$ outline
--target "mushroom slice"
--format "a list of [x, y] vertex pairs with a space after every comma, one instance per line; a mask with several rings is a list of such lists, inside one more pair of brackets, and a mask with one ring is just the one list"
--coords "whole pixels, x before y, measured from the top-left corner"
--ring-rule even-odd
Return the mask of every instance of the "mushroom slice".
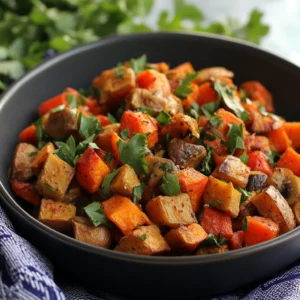
[[195, 83], [197, 84], [201, 84], [208, 81], [213, 77], [225, 77], [232, 78], [234, 77], [234, 73], [231, 71], [223, 67], [209, 67], [211, 68], [206, 68], [199, 70], [197, 76], [194, 80]]

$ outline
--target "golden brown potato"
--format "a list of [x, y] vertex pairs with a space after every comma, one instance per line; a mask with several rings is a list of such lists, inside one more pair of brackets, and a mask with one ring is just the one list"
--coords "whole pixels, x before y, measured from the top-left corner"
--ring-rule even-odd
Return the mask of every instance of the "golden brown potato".
[[131, 197], [133, 196], [133, 191], [134, 187], [139, 186], [140, 182], [134, 170], [129, 165], [125, 164], [119, 170], [119, 172], [116, 176], [112, 181], [110, 185], [110, 190], [112, 193], [119, 194], [124, 196]]
[[269, 218], [279, 225], [281, 234], [287, 232], [293, 229], [296, 225], [294, 216], [292, 210], [286, 201], [277, 189], [273, 186], [269, 186], [260, 193], [255, 196], [251, 198], [251, 202], [255, 205], [259, 213], [265, 218]]
[[63, 110], [50, 112], [50, 114], [47, 122], [45, 125], [45, 132], [51, 137], [58, 140], [65, 140], [71, 135], [76, 133], [78, 129], [78, 113], [77, 109], [72, 109], [65, 107]]
[[96, 227], [92, 224], [90, 220], [84, 217], [74, 217], [72, 220], [73, 229], [74, 231], [74, 235], [76, 239], [89, 244], [100, 247], [105, 248], [109, 248], [112, 242], [113, 238], [112, 234], [109, 228], [106, 227], [102, 225]]
[[293, 211], [297, 225], [300, 225], [300, 202], [297, 202], [293, 207]]
[[111, 146], [110, 139], [110, 133], [113, 132], [117, 133], [118, 135], [120, 132], [120, 124], [118, 123], [113, 123], [115, 124], [110, 124], [103, 127], [104, 130], [97, 135], [94, 140], [94, 141], [100, 149], [104, 150], [105, 151], [111, 152], [113, 151]]
[[54, 154], [50, 154], [47, 159], [37, 181], [36, 188], [40, 194], [47, 198], [58, 200], [62, 200], [75, 173], [74, 168]]
[[212, 79], [210, 78], [221, 77], [225, 77], [232, 78], [234, 77], [234, 73], [231, 71], [223, 67], [208, 67], [210, 68], [205, 68], [198, 71], [197, 75], [193, 82], [199, 85], [210, 80]]
[[288, 169], [282, 168], [275, 168], [274, 172], [272, 174], [269, 178], [268, 181], [268, 185], [273, 185], [276, 189], [280, 190], [279, 191], [286, 200], [291, 207], [297, 202], [300, 201], [300, 178], [294, 175], [292, 171]]
[[77, 187], [73, 187], [68, 190], [65, 195], [61, 201], [67, 203], [74, 202], [79, 199], [82, 195], [82, 191], [80, 187], [78, 185]]
[[210, 176], [206, 185], [203, 198], [205, 204], [211, 204], [211, 206], [213, 202], [214, 207], [218, 209], [228, 213], [234, 218], [238, 217], [239, 211], [239, 207], [240, 203], [241, 193], [234, 188], [231, 182], [227, 183], [218, 179], [217, 179], [212, 176]]
[[192, 224], [185, 226], [181, 226], [176, 229], [173, 229], [168, 232], [164, 237], [168, 244], [175, 253], [183, 253], [190, 252], [194, 251], [199, 244], [200, 243], [207, 238], [207, 234], [202, 227], [198, 224]]
[[143, 255], [154, 255], [169, 251], [170, 249], [167, 243], [162, 236], [158, 227], [154, 225], [148, 226], [142, 226], [135, 230], [130, 234], [121, 238], [118, 244], [114, 250], [129, 253]]
[[223, 253], [229, 251], [228, 245], [226, 244], [224, 244], [219, 247], [215, 245], [206, 247], [201, 247], [197, 250], [196, 255], [203, 255], [212, 254]]
[[21, 182], [25, 182], [29, 180], [33, 175], [33, 173], [31, 167], [32, 162], [34, 159], [34, 155], [30, 155], [30, 154], [38, 151], [38, 149], [34, 146], [30, 144], [24, 143], [20, 143], [16, 148], [15, 152], [11, 169], [11, 173], [10, 176], [11, 180], [16, 180]]
[[247, 186], [248, 180], [250, 173], [250, 168], [245, 165], [239, 158], [229, 155], [225, 158], [225, 159], [214, 171], [212, 175], [216, 178], [230, 182], [232, 182], [235, 186], [239, 187], [244, 188]]
[[48, 199], [44, 199], [41, 201], [40, 212], [39, 210], [38, 220], [44, 224], [58, 231], [65, 232], [69, 232], [72, 228], [72, 219], [76, 214], [76, 207], [73, 205], [55, 201]]
[[53, 144], [54, 143], [49, 142], [42, 148], [34, 158], [32, 162], [31, 166], [33, 173], [37, 175], [41, 170], [43, 166], [49, 155], [50, 154], [54, 152], [55, 148]]
[[176, 228], [181, 225], [186, 225], [198, 222], [193, 211], [190, 199], [188, 194], [180, 194], [176, 196], [159, 196], [151, 200], [146, 206], [146, 210], [151, 221], [156, 224], [161, 225], [167, 226], [171, 228]]

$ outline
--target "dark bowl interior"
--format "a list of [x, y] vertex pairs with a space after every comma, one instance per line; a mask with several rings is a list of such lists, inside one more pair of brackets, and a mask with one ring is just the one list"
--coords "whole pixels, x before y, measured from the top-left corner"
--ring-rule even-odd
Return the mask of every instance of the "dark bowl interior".
[[296, 229], [272, 241], [240, 250], [227, 253], [202, 257], [146, 257], [117, 253], [87, 245], [54, 231], [39, 223], [26, 212], [29, 208], [12, 196], [7, 174], [19, 133], [22, 129], [37, 118], [37, 107], [43, 101], [59, 93], [67, 86], [77, 88], [89, 86], [93, 78], [103, 70], [113, 67], [119, 62], [146, 53], [150, 62], [166, 61], [174, 66], [188, 60], [198, 69], [210, 66], [223, 66], [231, 70], [236, 74], [235, 81], [238, 84], [246, 80], [259, 80], [271, 91], [275, 98], [276, 111], [289, 120], [297, 120], [299, 105], [297, 101], [300, 75], [300, 69], [285, 60], [259, 49], [252, 45], [214, 36], [171, 33], [156, 33], [107, 38], [95, 43], [78, 48], [54, 58], [33, 70], [15, 84], [2, 98], [0, 105], [0, 140], [1, 144], [0, 159], [0, 192], [3, 199], [2, 203], [11, 218], [19, 233], [47, 254], [58, 267], [66, 273], [75, 275], [82, 283], [88, 283], [96, 288], [111, 291], [121, 294], [138, 296], [143, 295], [170, 298], [178, 298], [199, 297], [228, 292], [250, 283], [268, 278], [284, 267], [299, 259], [300, 239], [300, 230]]

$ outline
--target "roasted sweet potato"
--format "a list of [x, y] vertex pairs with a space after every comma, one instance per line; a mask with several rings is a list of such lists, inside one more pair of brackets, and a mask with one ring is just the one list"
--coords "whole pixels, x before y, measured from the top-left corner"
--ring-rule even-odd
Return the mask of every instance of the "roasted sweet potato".
[[75, 173], [74, 168], [54, 154], [50, 154], [47, 159], [38, 178], [36, 185], [36, 188], [39, 193], [45, 197], [52, 199], [58, 200], [62, 200]]
[[211, 82], [207, 82], [203, 83], [199, 86], [197, 94], [197, 101], [198, 105], [202, 106], [212, 102], [214, 102], [218, 100], [218, 95], [216, 91], [215, 91]]
[[245, 232], [241, 230], [240, 231], [234, 232], [232, 237], [230, 241], [230, 248], [233, 250], [242, 248], [244, 245]]
[[137, 226], [146, 225], [150, 225], [151, 222], [145, 213], [144, 213], [128, 198], [116, 195], [103, 202], [102, 203], [104, 210], [105, 216], [112, 222], [122, 231], [124, 235], [130, 234]]
[[74, 217], [72, 220], [73, 229], [75, 238], [80, 241], [96, 246], [104, 248], [109, 248], [113, 240], [113, 237], [110, 229], [102, 225], [95, 227], [87, 218], [81, 217]]
[[151, 221], [156, 224], [161, 225], [167, 226], [171, 228], [176, 228], [181, 225], [186, 225], [194, 223], [197, 223], [194, 212], [193, 213], [191, 202], [188, 194], [181, 194], [176, 196], [159, 196], [151, 200], [146, 206], [146, 210]]
[[273, 169], [267, 157], [263, 152], [259, 151], [253, 151], [253, 152], [248, 154], [248, 162], [245, 164], [253, 171], [258, 171], [264, 173], [269, 176], [272, 174]]
[[41, 200], [41, 198], [40, 196], [35, 189], [35, 188], [34, 184], [15, 181], [11, 181], [11, 185], [14, 193], [19, 197], [34, 205], [39, 205]]
[[119, 172], [116, 176], [112, 181], [110, 185], [110, 191], [115, 194], [119, 194], [128, 197], [132, 197], [133, 195], [133, 191], [134, 187], [138, 186], [141, 184], [134, 170], [128, 165], [126, 164], [121, 167], [120, 166]]
[[76, 208], [73, 204], [68, 204], [47, 199], [43, 199], [41, 203], [40, 209], [38, 217], [39, 221], [52, 228], [58, 231], [67, 232], [71, 231], [72, 227], [72, 218], [75, 217], [76, 212]]
[[94, 140], [94, 141], [100, 149], [104, 150], [105, 151], [112, 152], [112, 149], [110, 141], [110, 136], [111, 132], [114, 132], [118, 134], [120, 133], [120, 125], [119, 123], [115, 123], [113, 124], [107, 125], [103, 127], [104, 130], [97, 135]]
[[49, 142], [35, 155], [33, 160], [31, 166], [33, 173], [37, 175], [41, 170], [43, 166], [49, 155], [53, 153], [55, 149], [53, 143]]
[[253, 197], [251, 201], [256, 207], [259, 212], [263, 217], [268, 218], [272, 220], [279, 225], [281, 234], [287, 232], [293, 229], [296, 225], [294, 216], [292, 210], [287, 202], [276, 188], [272, 186], [269, 186], [260, 193]]
[[273, 130], [268, 134], [268, 136], [271, 148], [280, 153], [284, 152], [287, 148], [291, 146], [291, 142], [285, 130], [284, 126], [281, 126], [280, 128]]
[[281, 168], [286, 168], [291, 170], [296, 176], [300, 176], [300, 154], [298, 154], [295, 150], [290, 147], [289, 147], [283, 154], [277, 163], [277, 166]]
[[288, 137], [292, 143], [292, 147], [298, 150], [300, 149], [300, 138], [299, 140], [300, 132], [300, 122], [285, 122], [284, 124], [284, 128], [286, 133]]
[[121, 238], [118, 244], [114, 250], [117, 251], [129, 253], [133, 254], [148, 255], [155, 255], [170, 251], [170, 248], [167, 243], [161, 235], [160, 231], [158, 227], [154, 225], [148, 226], [142, 226], [135, 230], [130, 234]]
[[16, 180], [21, 182], [25, 182], [29, 180], [33, 175], [33, 173], [31, 167], [32, 162], [34, 159], [34, 155], [38, 150], [36, 147], [30, 144], [25, 143], [21, 143], [16, 147], [12, 165], [11, 168], [11, 172], [10, 177], [12, 180]]
[[230, 155], [228, 155], [223, 162], [219, 165], [217, 167], [214, 171], [212, 175], [216, 178], [230, 182], [232, 182], [235, 186], [243, 188], [245, 188], [248, 182], [249, 177], [250, 173], [250, 169], [238, 158]]
[[212, 176], [210, 176], [206, 185], [203, 197], [204, 203], [212, 205], [218, 209], [230, 214], [234, 218], [238, 216], [239, 212], [239, 207], [240, 203], [241, 193], [234, 188], [231, 182], [227, 183], [218, 179], [217, 179]]
[[199, 244], [200, 243], [207, 238], [207, 234], [202, 227], [198, 224], [192, 224], [185, 226], [181, 226], [175, 229], [171, 229], [164, 237], [173, 252], [180, 254], [194, 251]]
[[110, 171], [109, 167], [105, 164], [103, 160], [98, 156], [92, 148], [87, 148], [87, 149], [77, 162], [75, 167], [76, 169], [76, 179], [81, 186], [90, 193], [93, 193], [97, 191], [101, 185], [104, 178]]
[[19, 135], [19, 141], [22, 143], [27, 143], [35, 145], [37, 144], [36, 130], [36, 126], [35, 125], [31, 125], [22, 130], [22, 131]]

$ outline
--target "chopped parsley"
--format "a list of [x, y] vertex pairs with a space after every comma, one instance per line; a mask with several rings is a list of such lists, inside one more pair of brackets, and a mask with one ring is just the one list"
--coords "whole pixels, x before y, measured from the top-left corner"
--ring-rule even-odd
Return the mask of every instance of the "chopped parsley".
[[38, 153], [38, 151], [32, 151], [34, 152], [30, 152], [28, 155], [29, 157], [36, 156]]
[[194, 91], [190, 87], [190, 85], [197, 75], [197, 73], [195, 72], [187, 75], [185, 79], [183, 79], [181, 83], [177, 88], [174, 93], [178, 98], [182, 99], [186, 99], [188, 94], [189, 94]]
[[115, 117], [110, 113], [107, 114], [108, 120], [112, 123], [117, 123], [117, 121]]
[[110, 195], [110, 185], [112, 181], [118, 174], [120, 170], [118, 169], [117, 169], [106, 175], [103, 180], [101, 187], [101, 190], [105, 197], [109, 197]]
[[44, 126], [42, 122], [42, 117], [38, 119], [35, 124], [36, 126], [36, 136], [38, 143], [38, 149], [40, 149], [46, 144], [46, 140], [47, 140]]
[[207, 155], [203, 160], [201, 163], [200, 168], [199, 166], [199, 171], [205, 175], [208, 176], [213, 172], [215, 165], [212, 149], [210, 146], [208, 146], [206, 147], [207, 151]]
[[106, 152], [104, 156], [104, 159], [107, 165], [108, 164], [111, 162], [113, 158], [113, 154], [110, 152]]
[[153, 109], [145, 107], [139, 107], [137, 111], [145, 113], [153, 117], [155, 115], [155, 111]]
[[156, 118], [156, 119], [161, 125], [165, 125], [169, 123], [170, 121], [171, 123], [171, 116], [164, 110], [162, 110], [158, 115]]
[[143, 191], [144, 193], [145, 187], [146, 187], [144, 183], [142, 183], [142, 184], [133, 188], [133, 201], [136, 205], [138, 203], [138, 199], [139, 201], [142, 197]]
[[142, 241], [145, 241], [147, 238], [146, 232], [145, 234], [141, 235], [141, 237], [140, 237]]
[[101, 225], [103, 225], [107, 227], [112, 227], [112, 225], [105, 216], [104, 214], [104, 210], [102, 206], [99, 202], [92, 202], [92, 203], [84, 207], [84, 210], [87, 215], [90, 219], [95, 227]]
[[102, 131], [103, 131], [103, 129], [100, 124], [98, 119], [94, 116], [91, 116], [87, 117], [82, 114], [80, 116], [80, 120], [79, 133], [82, 137], [86, 138], [86, 139], [90, 137], [91, 135], [96, 134]]
[[188, 109], [184, 112], [188, 115], [195, 119], [196, 119], [197, 123], [199, 121], [200, 109], [200, 107], [197, 102], [193, 102], [191, 108]]
[[216, 112], [219, 107], [220, 103], [219, 101], [214, 101], [216, 102], [211, 102], [200, 107], [200, 108], [202, 112], [206, 117], [211, 118], [214, 113]]
[[162, 177], [161, 182], [160, 189], [163, 194], [167, 196], [177, 195], [180, 194], [181, 190], [180, 189], [180, 185], [178, 179], [178, 177], [174, 174], [173, 174], [166, 172], [164, 176]]
[[223, 204], [223, 200], [216, 200], [214, 201], [210, 203], [209, 202], [209, 207], [212, 208], [214, 208], [215, 207]]
[[55, 189], [52, 188], [49, 184], [45, 183], [44, 184], [44, 185], [47, 189], [49, 191], [52, 193], [55, 193]]
[[242, 225], [242, 229], [243, 231], [247, 231], [248, 229], [248, 221], [246, 216], [243, 220]]
[[77, 108], [78, 106], [78, 101], [76, 96], [72, 94], [67, 94], [66, 97], [66, 99], [69, 105], [69, 108], [74, 109], [72, 108]]
[[247, 164], [247, 162], [249, 161], [249, 157], [248, 156], [245, 152], [239, 157], [241, 161], [245, 164]]
[[134, 70], [135, 74], [137, 74], [145, 70], [147, 65], [147, 56], [145, 54], [140, 57], [135, 59], [131, 59], [130, 62], [130, 67]]
[[201, 245], [208, 245], [206, 246], [215, 245], [220, 248], [222, 245], [228, 242], [228, 239], [222, 237], [222, 233], [220, 231], [217, 236], [213, 236], [215, 235], [211, 233], [209, 233], [207, 239], [201, 243], [203, 244]]
[[227, 142], [228, 149], [230, 154], [235, 154], [233, 153], [237, 150], [235, 149], [245, 150], [245, 147], [243, 137], [243, 128], [242, 124], [238, 125], [237, 124], [233, 122], [233, 123], [229, 125], [229, 130], [226, 137], [229, 139], [228, 144]]
[[128, 139], [129, 129], [128, 127], [126, 128], [122, 131], [120, 133], [121, 138], [124, 139]]
[[238, 186], [238, 191], [242, 194], [241, 197], [240, 204], [245, 203], [243, 202], [247, 201], [248, 197], [252, 196], [252, 193], [251, 193], [246, 190], [239, 187]]
[[163, 163], [162, 165], [161, 163], [160, 169], [166, 172], [167, 171], [171, 170], [175, 170], [175, 166], [171, 164], [167, 163]]
[[116, 68], [115, 69], [114, 74], [116, 78], [124, 78], [124, 72], [125, 68], [124, 63], [118, 63]]
[[218, 128], [220, 128], [222, 123], [223, 123], [221, 116], [217, 115], [213, 115], [209, 118], [208, 122], [209, 122], [211, 126]]
[[277, 163], [277, 162], [280, 158], [281, 156], [281, 154], [272, 149], [271, 149], [269, 153], [267, 155], [269, 161], [272, 166], [275, 167]]

